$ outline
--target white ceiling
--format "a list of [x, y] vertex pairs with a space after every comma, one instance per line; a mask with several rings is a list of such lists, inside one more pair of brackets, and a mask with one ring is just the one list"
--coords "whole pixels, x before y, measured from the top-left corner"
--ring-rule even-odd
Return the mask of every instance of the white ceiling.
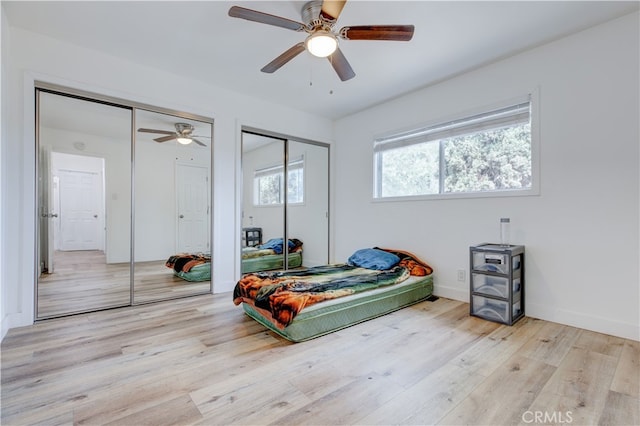
[[304, 52], [273, 74], [261, 73], [260, 69], [285, 50], [304, 39], [305, 34], [267, 25], [229, 17], [228, 10], [233, 4], [298, 21], [304, 1], [201, 1], [189, 2], [145, 1], [39, 2], [2, 0], [10, 26], [22, 28], [214, 85], [335, 119], [527, 49], [637, 10], [640, 3], [636, 1], [544, 1], [532, 2], [510, 1], [348, 1], [335, 28], [348, 25], [415, 24], [415, 33], [411, 42], [367, 41], [341, 41], [340, 47], [356, 73], [356, 78], [342, 83], [326, 59], [315, 58]]

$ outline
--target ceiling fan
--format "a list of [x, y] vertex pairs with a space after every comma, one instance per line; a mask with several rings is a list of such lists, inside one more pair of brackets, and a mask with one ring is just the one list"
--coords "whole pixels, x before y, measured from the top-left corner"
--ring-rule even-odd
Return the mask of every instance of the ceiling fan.
[[159, 137], [152, 140], [160, 143], [176, 139], [180, 143], [186, 145], [194, 142], [202, 146], [207, 146], [203, 143], [194, 137], [199, 137], [210, 138], [207, 136], [200, 136], [192, 134], [195, 129], [194, 126], [188, 123], [175, 123], [175, 131], [171, 131], [155, 129], [139, 128], [137, 132], [150, 133], [163, 134], [168, 136]]
[[345, 81], [355, 77], [355, 73], [344, 55], [338, 46], [338, 38], [345, 40], [378, 40], [407, 41], [411, 40], [414, 30], [414, 25], [381, 25], [347, 26], [343, 27], [338, 31], [334, 31], [334, 27], [347, 0], [312, 0], [304, 4], [301, 12], [304, 23], [250, 9], [237, 6], [230, 7], [229, 16], [280, 27], [299, 32], [305, 32], [309, 34], [304, 42], [297, 43], [261, 69], [264, 73], [273, 73], [305, 50], [318, 57], [327, 57], [341, 80]]

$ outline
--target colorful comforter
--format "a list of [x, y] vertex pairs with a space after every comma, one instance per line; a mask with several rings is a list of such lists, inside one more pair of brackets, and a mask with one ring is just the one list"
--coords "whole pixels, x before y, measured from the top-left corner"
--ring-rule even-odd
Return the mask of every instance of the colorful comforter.
[[167, 261], [165, 262], [165, 266], [172, 269], [176, 272], [182, 272], [186, 273], [190, 271], [195, 266], [211, 262], [211, 256], [208, 254], [199, 253], [195, 254], [181, 253], [169, 257]]
[[233, 298], [236, 305], [244, 302], [252, 305], [259, 310], [268, 312], [278, 327], [283, 328], [290, 324], [298, 313], [305, 307], [327, 300], [345, 296], [370, 289], [393, 284], [406, 280], [410, 275], [410, 270], [403, 266], [396, 266], [387, 270], [374, 270], [343, 264], [326, 265], [286, 271], [260, 272], [245, 275], [237, 284], [234, 290]]

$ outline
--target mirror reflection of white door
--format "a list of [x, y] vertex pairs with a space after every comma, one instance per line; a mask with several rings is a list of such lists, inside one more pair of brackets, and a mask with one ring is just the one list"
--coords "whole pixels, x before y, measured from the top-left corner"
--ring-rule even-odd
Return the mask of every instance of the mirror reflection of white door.
[[207, 167], [191, 165], [177, 164], [176, 182], [177, 194], [177, 239], [178, 251], [187, 253], [202, 252], [209, 252], [209, 180], [208, 176], [209, 172]]
[[81, 250], [98, 250], [102, 248], [100, 236], [102, 217], [101, 206], [102, 180], [99, 173], [73, 170], [59, 170], [60, 219], [60, 250], [64, 251]]

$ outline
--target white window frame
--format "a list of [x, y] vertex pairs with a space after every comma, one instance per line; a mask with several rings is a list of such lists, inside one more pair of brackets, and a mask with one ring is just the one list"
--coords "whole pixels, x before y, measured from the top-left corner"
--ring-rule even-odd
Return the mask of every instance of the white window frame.
[[[254, 173], [253, 186], [254, 190], [253, 195], [253, 203], [255, 207], [283, 206], [284, 202], [284, 192], [286, 185], [284, 177], [284, 165], [277, 165], [255, 170]], [[264, 204], [260, 203], [260, 197], [259, 182], [260, 178], [274, 175], [278, 177], [279, 185], [279, 193], [278, 197], [279, 201], [275, 203]], [[305, 181], [305, 173], [304, 156], [299, 157], [289, 161], [287, 168], [287, 172], [290, 173], [294, 170], [301, 170], [303, 183], [301, 189], [301, 201], [292, 201], [288, 200], [288, 205], [301, 205], [304, 203]]]
[[[444, 199], [467, 198], [505, 197], [520, 196], [532, 196], [540, 194], [540, 171], [539, 156], [540, 148], [539, 125], [539, 91], [537, 87], [525, 96], [520, 96], [504, 101], [443, 119], [436, 120], [432, 122], [391, 133], [384, 134], [374, 137], [373, 150], [373, 176], [372, 201], [377, 202]], [[384, 144], [400, 146], [431, 140], [445, 139], [435, 137], [434, 127], [439, 129], [438, 134], [446, 134], [446, 124], [454, 127], [457, 122], [464, 121], [471, 117], [480, 116], [486, 113], [530, 102], [531, 148], [531, 187], [524, 189], [507, 189], [470, 192], [460, 192], [444, 193], [442, 189], [444, 180], [440, 179], [440, 193], [399, 196], [384, 196], [379, 195], [380, 185], [377, 153], [383, 151]], [[418, 142], [414, 141], [424, 137], [425, 139]]]

